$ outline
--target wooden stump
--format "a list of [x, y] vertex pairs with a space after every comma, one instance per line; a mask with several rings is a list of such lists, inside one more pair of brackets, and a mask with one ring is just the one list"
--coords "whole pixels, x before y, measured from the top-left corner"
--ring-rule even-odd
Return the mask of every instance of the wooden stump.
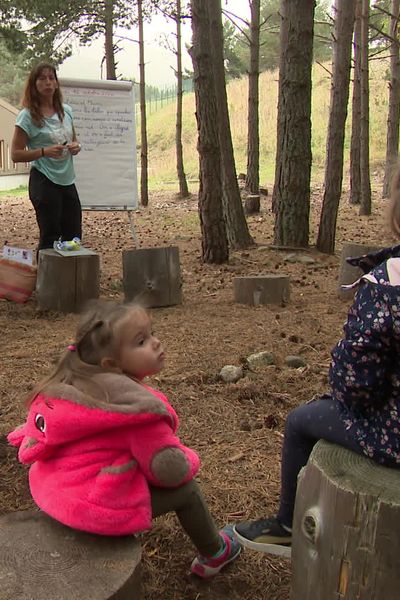
[[245, 198], [245, 204], [244, 206], [246, 215], [247, 214], [252, 214], [259, 213], [260, 211], [260, 195], [250, 194]]
[[55, 310], [65, 313], [78, 312], [87, 300], [99, 297], [100, 281], [100, 264], [99, 255], [94, 252], [77, 256], [62, 256], [52, 249], [47, 249], [39, 251], [39, 259], [36, 292], [37, 302], [40, 309], [47, 310]]
[[395, 600], [399, 599], [400, 575], [399, 563], [400, 549], [400, 470], [385, 468], [364, 457], [335, 445], [320, 440], [315, 447], [308, 462], [299, 475], [294, 519], [292, 555], [292, 585], [291, 600]]
[[345, 243], [342, 249], [339, 273], [339, 297], [343, 299], [348, 299], [354, 297], [354, 290], [342, 290], [340, 286], [351, 284], [359, 278], [363, 274], [362, 270], [347, 263], [345, 259], [352, 257], [358, 257], [382, 249], [382, 247], [351, 243]]
[[139, 541], [132, 536], [118, 537], [104, 537], [77, 531], [64, 526], [38, 511], [26, 511], [7, 514], [0, 518], [0, 600], [136, 600], [142, 598], [141, 591], [140, 569], [141, 549]]
[[252, 306], [272, 304], [286, 304], [290, 298], [290, 277], [286, 275], [268, 274], [270, 275], [241, 277], [237, 277], [233, 279], [234, 289], [234, 300], [239, 303], [248, 304]]
[[123, 251], [123, 284], [126, 301], [136, 300], [148, 307], [158, 307], [175, 305], [182, 303], [181, 277], [180, 272], [179, 251], [178, 247], [160, 247], [156, 248], [140, 249]]

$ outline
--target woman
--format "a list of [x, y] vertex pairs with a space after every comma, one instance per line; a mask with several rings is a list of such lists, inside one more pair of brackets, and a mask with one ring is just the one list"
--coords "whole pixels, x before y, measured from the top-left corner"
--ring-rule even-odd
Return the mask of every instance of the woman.
[[48, 63], [40, 63], [32, 68], [27, 81], [22, 101], [23, 108], [17, 116], [11, 151], [12, 161], [17, 162], [32, 162], [29, 183], [29, 196], [35, 210], [40, 233], [38, 249], [51, 248], [57, 239], [70, 240], [76, 237], [81, 238], [81, 205], [75, 185], [75, 175], [72, 156], [79, 153], [81, 147], [76, 138], [71, 107], [62, 103], [62, 96], [54, 66]]

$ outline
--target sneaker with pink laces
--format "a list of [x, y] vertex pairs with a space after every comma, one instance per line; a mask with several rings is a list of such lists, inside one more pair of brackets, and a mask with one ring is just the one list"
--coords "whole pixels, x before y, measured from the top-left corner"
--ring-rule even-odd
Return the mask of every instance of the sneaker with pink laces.
[[199, 555], [193, 561], [189, 572], [205, 579], [211, 578], [217, 574], [226, 566], [237, 558], [241, 551], [241, 547], [234, 534], [232, 526], [228, 525], [223, 528], [220, 532], [220, 535], [224, 542], [225, 548], [221, 555], [217, 557], [206, 557]]

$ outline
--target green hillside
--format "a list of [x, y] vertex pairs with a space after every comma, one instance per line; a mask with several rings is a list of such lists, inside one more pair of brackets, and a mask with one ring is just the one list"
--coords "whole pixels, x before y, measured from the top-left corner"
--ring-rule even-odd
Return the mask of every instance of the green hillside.
[[[172, 187], [176, 185], [175, 134], [175, 104], [173, 103], [148, 116], [149, 167], [150, 187]], [[262, 185], [273, 182], [275, 156], [278, 73], [264, 72], [260, 78], [260, 177]], [[371, 164], [376, 165], [381, 164], [385, 157], [388, 97], [388, 64], [383, 61], [373, 61], [371, 65], [370, 82], [370, 148]], [[327, 128], [329, 111], [330, 85], [329, 65], [315, 65], [313, 70], [312, 129], [313, 178], [319, 180], [323, 175]], [[247, 78], [230, 82], [228, 88], [229, 107], [235, 154], [237, 172], [246, 171], [247, 119]], [[187, 94], [184, 98], [183, 137], [185, 170], [189, 181], [193, 179], [195, 188], [198, 175], [197, 135], [194, 111], [194, 94]], [[346, 144], [346, 160], [350, 143], [350, 127], [351, 121], [348, 117]], [[351, 105], [349, 101], [349, 117]]]

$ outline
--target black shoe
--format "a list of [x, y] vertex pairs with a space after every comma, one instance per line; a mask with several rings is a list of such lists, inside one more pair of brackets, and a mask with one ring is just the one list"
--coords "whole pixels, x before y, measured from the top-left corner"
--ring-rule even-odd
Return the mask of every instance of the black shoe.
[[234, 531], [239, 542], [244, 546], [261, 552], [290, 557], [291, 551], [292, 533], [290, 529], [282, 526], [275, 516], [270, 518], [253, 521], [242, 522], [234, 526]]

